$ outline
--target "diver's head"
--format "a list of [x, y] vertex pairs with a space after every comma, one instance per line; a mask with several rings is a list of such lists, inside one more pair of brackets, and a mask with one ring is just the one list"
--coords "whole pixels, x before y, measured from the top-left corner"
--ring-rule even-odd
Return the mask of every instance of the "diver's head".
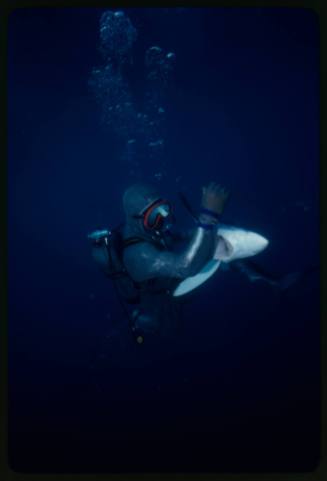
[[135, 184], [127, 189], [124, 194], [123, 201], [127, 224], [137, 223], [139, 229], [146, 233], [157, 235], [166, 232], [174, 221], [171, 204], [166, 200], [162, 198], [156, 188], [148, 184], [142, 183]]

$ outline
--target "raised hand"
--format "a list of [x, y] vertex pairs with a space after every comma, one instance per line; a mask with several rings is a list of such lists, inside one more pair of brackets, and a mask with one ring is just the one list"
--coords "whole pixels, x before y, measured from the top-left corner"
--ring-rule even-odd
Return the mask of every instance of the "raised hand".
[[212, 212], [217, 215], [221, 215], [224, 210], [225, 205], [229, 196], [229, 192], [224, 188], [218, 184], [212, 182], [206, 187], [202, 187], [202, 207]]

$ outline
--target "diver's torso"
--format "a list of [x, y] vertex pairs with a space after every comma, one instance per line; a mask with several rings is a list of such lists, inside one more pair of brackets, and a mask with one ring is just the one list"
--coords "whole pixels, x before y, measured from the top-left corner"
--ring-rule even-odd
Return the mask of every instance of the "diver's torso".
[[[158, 236], [151, 236], [148, 234], [143, 235], [138, 232], [135, 233], [129, 229], [125, 228], [123, 230], [123, 240], [125, 245], [124, 250], [127, 249], [133, 251], [135, 245], [143, 244], [145, 250], [147, 243], [159, 251], [158, 253], [165, 251], [174, 251], [174, 237], [169, 233]], [[180, 280], [169, 277], [159, 277], [157, 278], [151, 278], [138, 283], [134, 278], [134, 283], [141, 295], [158, 296], [156, 295], [170, 296]], [[129, 245], [130, 240], [131, 244]]]

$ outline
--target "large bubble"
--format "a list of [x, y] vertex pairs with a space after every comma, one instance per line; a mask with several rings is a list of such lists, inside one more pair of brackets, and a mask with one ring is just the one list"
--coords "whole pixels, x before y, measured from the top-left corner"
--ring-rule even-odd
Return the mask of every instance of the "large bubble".
[[145, 63], [147, 70], [147, 76], [148, 80], [159, 82], [164, 85], [169, 81], [171, 73], [173, 69], [175, 59], [175, 55], [173, 52], [165, 53], [160, 47], [156, 46], [151, 46], [146, 52], [145, 59]]
[[129, 58], [132, 46], [137, 37], [137, 32], [130, 20], [122, 11], [107, 11], [101, 16], [100, 23], [100, 50], [105, 60], [120, 63], [125, 61]]
[[89, 84], [97, 101], [101, 107], [103, 124], [109, 127], [120, 139], [123, 143], [122, 158], [126, 165], [128, 174], [137, 178], [142, 177], [142, 165], [146, 161], [148, 173], [148, 160], [153, 161], [153, 176], [160, 181], [164, 174], [166, 105], [167, 95], [175, 62], [175, 53], [167, 52], [158, 46], [151, 46], [146, 50], [144, 61], [145, 71], [144, 94], [143, 103], [133, 97], [126, 73], [126, 64], [131, 68], [132, 49], [137, 37], [137, 32], [128, 16], [122, 11], [107, 11], [100, 17], [100, 42], [99, 47], [103, 60], [103, 65], [93, 68], [90, 76]]

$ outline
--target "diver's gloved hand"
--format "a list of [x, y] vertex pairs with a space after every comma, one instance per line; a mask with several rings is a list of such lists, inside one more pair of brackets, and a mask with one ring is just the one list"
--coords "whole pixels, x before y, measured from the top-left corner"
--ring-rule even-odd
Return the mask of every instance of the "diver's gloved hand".
[[202, 187], [202, 197], [200, 219], [201, 222], [209, 222], [210, 224], [214, 224], [218, 223], [219, 217], [223, 213], [225, 205], [229, 196], [229, 192], [218, 184], [212, 182], [206, 187]]

